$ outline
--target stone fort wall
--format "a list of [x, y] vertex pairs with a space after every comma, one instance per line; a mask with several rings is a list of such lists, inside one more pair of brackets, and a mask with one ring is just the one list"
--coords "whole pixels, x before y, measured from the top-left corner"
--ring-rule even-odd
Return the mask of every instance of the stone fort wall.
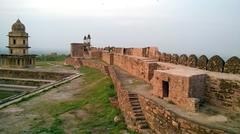
[[[203, 133], [220, 134], [224, 134], [225, 132], [226, 131], [222, 130], [216, 128], [212, 128], [208, 126], [191, 121], [180, 116], [173, 112], [158, 104], [152, 100], [144, 97], [145, 96], [139, 95], [139, 100], [147, 122], [152, 130], [156, 133], [180, 133], [178, 134], [185, 133]], [[128, 95], [132, 93], [124, 88], [115, 71], [112, 66], [107, 66], [108, 71], [111, 78], [114, 84], [117, 94], [119, 107], [123, 113], [124, 115], [125, 120], [129, 128], [132, 129], [136, 130], [141, 133], [141, 129], [135, 126], [136, 123], [134, 118], [134, 114], [132, 110]], [[103, 63], [98, 63], [102, 65], [91, 64], [92, 60], [85, 61], [87, 62], [83, 62], [83, 66], [88, 66], [96, 69], [100, 69], [102, 72], [102, 68], [104, 65], [106, 69], [106, 65]]]
[[[156, 63], [159, 62], [168, 62], [175, 64], [185, 65], [191, 67], [202, 69], [207, 71], [207, 66], [211, 66], [211, 68], [222, 68], [222, 72], [227, 66], [234, 66], [234, 70], [227, 73], [234, 73], [240, 66], [240, 65], [236, 63], [236, 58], [231, 58], [225, 63], [222, 59], [223, 62], [217, 62], [220, 58], [217, 56], [213, 56], [216, 58], [211, 58], [204, 64], [205, 66], [201, 67], [202, 63], [201, 57], [199, 58], [197, 66], [191, 66], [196, 63], [195, 60], [190, 60], [192, 56], [187, 57], [183, 58], [179, 58], [177, 61], [176, 55], [171, 55], [166, 56], [165, 54], [161, 54], [156, 48], [148, 48], [147, 47], [148, 51], [141, 51], [144, 49], [136, 48], [138, 49], [130, 48], [114, 48], [111, 54], [108, 52], [103, 52], [102, 60], [109, 64], [110, 62], [110, 57], [112, 58], [111, 60], [112, 64], [118, 66], [132, 75], [144, 80], [149, 83], [153, 85], [158, 83], [150, 82], [154, 74], [154, 70], [163, 69], [168, 67], [161, 66]], [[240, 81], [238, 80], [230, 80], [231, 76], [229, 77], [221, 77], [210, 75], [206, 81], [206, 86], [203, 97], [200, 97], [206, 102], [212, 105], [235, 111], [235, 110], [240, 111]], [[187, 103], [188, 101], [183, 101], [180, 103], [187, 102], [183, 104], [178, 105], [182, 105], [191, 109], [195, 109], [193, 105]], [[145, 56], [151, 56], [151, 60], [147, 57]], [[189, 101], [193, 101], [190, 97]], [[162, 55], [165, 55], [163, 59]], [[229, 61], [235, 61], [230, 63]], [[219, 64], [224, 62], [225, 64]], [[145, 54], [141, 52], [146, 52]], [[226, 65], [222, 67], [221, 65]], [[177, 101], [177, 103], [181, 101]], [[196, 59], [198, 58], [193, 58]], [[227, 74], [230, 75], [232, 74]]]
[[118, 53], [127, 55], [131, 55], [136, 56], [153, 58], [158, 59], [158, 61], [171, 63], [176, 64], [184, 65], [187, 66], [201, 69], [211, 71], [218, 72], [231, 73], [236, 74], [240, 74], [240, 61], [239, 57], [235, 56], [232, 57], [225, 61], [220, 56], [216, 55], [213, 56], [209, 58], [207, 56], [203, 55], [199, 57], [198, 57], [194, 54], [192, 54], [188, 56], [185, 54], [180, 55], [176, 54], [172, 54], [161, 52], [159, 52], [157, 48], [153, 47], [148, 47], [146, 48], [114, 48], [113, 51], [114, 53]]
[[[175, 54], [171, 55], [171, 54], [160, 53], [156, 48], [140, 48], [136, 49], [132, 48], [114, 48], [111, 52], [103, 51], [98, 51], [98, 55], [99, 57], [95, 56], [95, 58], [98, 58], [105, 62], [104, 64], [99, 62], [96, 60], [81, 60], [81, 65], [84, 65], [96, 68], [111, 75], [112, 79], [117, 91], [119, 104], [120, 109], [122, 110], [125, 116], [126, 120], [128, 124], [135, 124], [132, 121], [130, 105], [127, 99], [129, 92], [123, 89], [120, 82], [115, 75], [114, 70], [109, 69], [108, 65], [115, 65], [126, 71], [130, 74], [144, 80], [149, 83], [153, 85], [158, 83], [150, 82], [154, 75], [154, 71], [161, 69], [167, 69], [168, 67], [157, 64], [159, 62], [163, 62], [170, 63], [187, 66], [204, 70], [212, 72], [219, 72], [219, 74], [222, 74], [221, 77], [210, 73], [207, 75], [206, 86], [203, 96], [204, 101], [209, 104], [229, 110], [240, 111], [240, 80], [235, 78], [239, 73], [239, 57], [233, 57], [229, 59], [225, 62], [222, 58], [218, 56], [214, 56], [208, 60], [207, 56], [202, 56], [198, 58], [192, 55], [189, 56], [185, 55], [179, 56]], [[145, 116], [151, 128], [157, 132], [162, 133], [195, 133], [193, 132], [202, 133], [224, 133], [223, 131], [205, 126], [186, 119], [179, 116], [175, 113], [164, 108], [158, 105], [153, 101], [144, 97], [144, 96], [139, 95], [139, 99]], [[75, 61], [71, 57], [68, 61]], [[75, 62], [72, 63], [76, 64]]]

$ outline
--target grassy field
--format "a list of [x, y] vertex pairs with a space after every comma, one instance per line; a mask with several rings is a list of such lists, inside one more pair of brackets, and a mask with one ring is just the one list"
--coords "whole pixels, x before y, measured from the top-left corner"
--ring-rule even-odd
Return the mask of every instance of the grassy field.
[[3, 99], [16, 94], [19, 92], [9, 91], [0, 90], [0, 99]]
[[[114, 87], [109, 77], [106, 76], [97, 70], [85, 67], [80, 68], [80, 72], [84, 74], [83, 78], [83, 82], [81, 82], [81, 86], [85, 89], [80, 93], [75, 96], [76, 98], [70, 101], [58, 103], [53, 106], [46, 107], [50, 115], [52, 116], [53, 120], [49, 127], [38, 127], [42, 124], [37, 124], [32, 129], [32, 133], [36, 133], [36, 134], [40, 133], [59, 134], [63, 134], [67, 131], [63, 127], [76, 127], [73, 129], [71, 129], [71, 133], [82, 134], [89, 134], [93, 133], [102, 134], [108, 133], [113, 134], [119, 134], [121, 130], [126, 130], [126, 127], [123, 121], [118, 123], [114, 123], [113, 120], [116, 115], [121, 115], [121, 112], [117, 109], [112, 107], [108, 99], [110, 97], [115, 95]], [[88, 111], [85, 119], [75, 121], [75, 126], [69, 126], [64, 123], [64, 117], [67, 113], [76, 111], [81, 110]], [[133, 131], [128, 133], [134, 133]]]

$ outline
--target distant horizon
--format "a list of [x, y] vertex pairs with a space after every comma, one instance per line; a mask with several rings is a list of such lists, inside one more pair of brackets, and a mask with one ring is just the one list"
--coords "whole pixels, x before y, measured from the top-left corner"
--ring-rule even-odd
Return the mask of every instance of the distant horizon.
[[30, 48], [30, 53], [49, 53], [53, 52], [64, 53], [70, 53], [70, 43], [75, 42], [82, 42], [84, 35], [91, 34], [92, 38], [92, 45], [96, 47], [104, 47], [108, 46], [123, 47], [146, 47], [151, 46], [158, 47], [159, 51], [168, 53], [185, 54], [207, 55], [209, 58], [214, 55], [218, 55], [226, 59], [235, 56], [240, 57], [240, 7], [239, 9], [240, 1], [236, 0], [227, 1], [223, 0], [216, 0], [210, 1], [206, 0], [198, 1], [181, 0], [183, 1], [174, 0], [170, 1], [162, 0], [134, 0], [130, 1], [124, 0], [120, 1], [102, 0], [53, 0], [49, 1], [45, 0], [38, 1], [28, 0], [1, 0], [0, 13], [1, 18], [0, 27], [0, 53], [7, 52], [8, 37], [6, 36], [11, 29], [11, 25], [19, 18], [26, 27], [26, 32], [30, 34], [29, 42]]

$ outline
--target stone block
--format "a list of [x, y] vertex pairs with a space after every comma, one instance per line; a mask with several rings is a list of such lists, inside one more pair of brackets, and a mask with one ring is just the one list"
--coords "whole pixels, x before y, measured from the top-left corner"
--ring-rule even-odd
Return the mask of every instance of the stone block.
[[198, 60], [196, 55], [193, 54], [189, 56], [188, 61], [188, 66], [196, 68], [194, 67], [197, 67], [197, 62]]
[[178, 62], [179, 56], [177, 54], [173, 54], [171, 57], [171, 63], [178, 64]]
[[224, 61], [220, 56], [216, 55], [212, 57], [211, 57], [208, 62], [207, 66], [207, 70], [212, 71], [219, 72], [223, 72], [224, 62]]
[[178, 64], [184, 65], [187, 65], [188, 63], [188, 58], [186, 54], [183, 54], [179, 57]]
[[203, 56], [200, 56], [197, 63], [197, 67], [200, 69], [206, 70], [207, 68], [208, 59], [205, 55], [201, 55]]
[[232, 57], [226, 61], [225, 65], [224, 66], [224, 72], [227, 73], [240, 74], [240, 59], [238, 57], [234, 56], [235, 57]]

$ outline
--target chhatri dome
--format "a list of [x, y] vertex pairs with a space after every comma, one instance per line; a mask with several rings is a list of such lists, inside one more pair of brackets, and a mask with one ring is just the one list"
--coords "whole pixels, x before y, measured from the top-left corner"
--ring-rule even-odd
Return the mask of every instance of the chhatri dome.
[[19, 19], [12, 25], [12, 32], [25, 32], [25, 28], [24, 23], [23, 25]]

